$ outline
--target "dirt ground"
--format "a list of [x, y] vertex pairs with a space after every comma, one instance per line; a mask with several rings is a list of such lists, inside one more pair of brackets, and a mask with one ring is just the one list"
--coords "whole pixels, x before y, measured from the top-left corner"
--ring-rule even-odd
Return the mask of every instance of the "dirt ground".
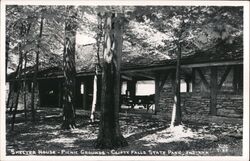
[[184, 122], [183, 125], [170, 129], [168, 121], [149, 117], [146, 115], [123, 113], [120, 116], [120, 122], [121, 130], [129, 145], [126, 147], [110, 150], [95, 149], [94, 145], [98, 132], [98, 119], [95, 123], [91, 123], [88, 116], [79, 112], [77, 114], [77, 128], [70, 130], [61, 130], [61, 123], [62, 119], [60, 110], [56, 109], [48, 109], [46, 110], [38, 110], [37, 116], [39, 116], [38, 121], [34, 124], [29, 121], [25, 122], [23, 114], [19, 114], [18, 113], [14, 131], [11, 131], [11, 115], [7, 113], [6, 122], [6, 151], [7, 155], [136, 155], [185, 156], [198, 156], [202, 155], [215, 156], [223, 156], [227, 155], [238, 156], [242, 155], [242, 125], [238, 125], [207, 123], [206, 124], [190, 122]]

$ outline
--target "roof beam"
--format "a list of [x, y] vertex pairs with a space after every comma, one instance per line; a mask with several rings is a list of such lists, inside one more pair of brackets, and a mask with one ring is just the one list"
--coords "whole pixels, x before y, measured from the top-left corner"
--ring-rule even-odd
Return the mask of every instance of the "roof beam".
[[121, 78], [127, 80], [132, 81], [133, 77], [132, 79], [132, 76], [124, 75], [126, 74], [121, 74]]
[[[200, 63], [189, 64], [185, 64], [181, 65], [181, 68], [185, 68], [189, 67], [191, 68], [198, 67], [202, 67], [217, 66], [221, 66], [234, 65], [238, 65], [243, 64], [243, 61], [241, 60], [238, 60], [234, 61], [230, 61], [216, 62]], [[136, 67], [132, 69], [122, 69], [121, 73], [136, 72], [144, 72], [157, 71], [171, 69], [175, 69], [176, 66], [174, 65], [169, 65], [163, 66], [163, 65], [161, 66], [149, 66], [145, 67], [137, 68]]]
[[199, 68], [196, 69], [202, 81], [208, 90], [209, 88], [210, 90], [210, 85], [206, 79], [203, 73], [202, 74], [202, 70]]
[[133, 74], [134, 76], [138, 76], [150, 79], [155, 79], [155, 77], [150, 75], [151, 74], [147, 74], [143, 72], [134, 72]]
[[200, 67], [215, 66], [221, 66], [234, 65], [238, 65], [243, 64], [243, 61], [241, 60], [235, 60], [237, 61], [232, 61], [216, 62], [202, 63], [186, 64], [180, 66], [183, 67]]

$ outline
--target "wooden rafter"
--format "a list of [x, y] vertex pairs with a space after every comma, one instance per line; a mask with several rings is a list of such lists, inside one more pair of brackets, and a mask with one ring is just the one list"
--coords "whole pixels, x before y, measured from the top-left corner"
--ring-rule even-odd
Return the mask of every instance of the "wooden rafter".
[[200, 68], [196, 68], [197, 71], [202, 81], [208, 90], [210, 87], [210, 86], [208, 82], [202, 72]]
[[218, 86], [219, 91], [220, 90], [222, 86], [222, 85], [226, 79], [231, 70], [232, 66], [227, 66], [227, 67], [221, 78], [220, 82]]
[[121, 74], [121, 78], [127, 80], [131, 81], [133, 79], [132, 76], [126, 75], [125, 74]]
[[172, 71], [164, 73], [163, 77], [164, 78], [160, 79], [159, 90], [161, 91], [162, 90], [165, 83], [167, 79], [171, 72]]
[[134, 76], [138, 76], [150, 79], [154, 80], [155, 78], [156, 77], [149, 75], [151, 74], [147, 74], [142, 72], [137, 72], [132, 74], [134, 74]]

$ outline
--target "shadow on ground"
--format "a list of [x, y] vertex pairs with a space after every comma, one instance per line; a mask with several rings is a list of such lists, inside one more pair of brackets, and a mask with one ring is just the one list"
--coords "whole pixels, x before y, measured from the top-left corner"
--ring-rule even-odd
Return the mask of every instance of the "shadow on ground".
[[[242, 138], [232, 137], [226, 134], [233, 130], [229, 125], [218, 126], [214, 124], [191, 124], [185, 123], [188, 127], [190, 135], [184, 136], [177, 134], [177, 136], [169, 130], [167, 121], [136, 115], [123, 114], [120, 118], [121, 131], [130, 145], [116, 150], [121, 151], [145, 151], [145, 154], [137, 154], [140, 155], [219, 155], [242, 155]], [[14, 131], [10, 131], [11, 120], [10, 116], [6, 117], [6, 133], [7, 155], [11, 155], [13, 151], [24, 150], [28, 151], [32, 150], [37, 151], [41, 150], [48, 151], [56, 151], [58, 155], [76, 155], [67, 152], [62, 153], [61, 150], [73, 152], [71, 151], [99, 151], [93, 146], [98, 133], [98, 121], [91, 123], [88, 116], [84, 115], [77, 115], [77, 128], [72, 130], [61, 130], [61, 123], [62, 119], [60, 111], [53, 110], [51, 111], [46, 111], [40, 110], [37, 115], [40, 116], [36, 123], [29, 122], [29, 120], [25, 122], [21, 114], [19, 118], [18, 116]], [[104, 150], [104, 153], [98, 155], [112, 155], [108, 150]], [[96, 155], [95, 153], [83, 154], [86, 155]], [[152, 154], [151, 151], [156, 151], [157, 154]], [[129, 153], [121, 155], [134, 155]], [[164, 153], [157, 153], [160, 151], [164, 151]], [[80, 153], [76, 154], [81, 155]]]

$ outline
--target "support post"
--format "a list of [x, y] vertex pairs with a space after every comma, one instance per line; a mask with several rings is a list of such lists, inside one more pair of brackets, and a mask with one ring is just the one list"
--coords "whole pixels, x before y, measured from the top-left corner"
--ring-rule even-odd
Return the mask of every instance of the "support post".
[[86, 81], [84, 81], [83, 84], [83, 109], [86, 110], [87, 110], [87, 88]]
[[217, 79], [218, 79], [217, 76], [217, 68], [218, 67], [214, 66], [212, 67], [211, 68], [211, 75], [210, 90], [210, 114], [212, 115], [216, 115], [217, 113], [216, 105], [217, 105]]
[[155, 79], [155, 99], [154, 97], [155, 101], [155, 116], [159, 111], [159, 105], [160, 91], [159, 86], [160, 88], [160, 75], [158, 74], [156, 74]]
[[128, 81], [127, 84], [127, 88], [129, 92], [129, 95], [132, 100], [134, 100], [135, 95], [136, 91], [136, 81], [133, 77], [132, 81]]
[[58, 107], [61, 108], [62, 108], [62, 83], [63, 82], [59, 81], [58, 86]]
[[191, 75], [192, 83], [192, 91], [195, 92], [195, 88], [196, 84], [195, 79], [196, 78], [195, 71], [196, 73], [195, 68], [192, 68], [192, 77]]

